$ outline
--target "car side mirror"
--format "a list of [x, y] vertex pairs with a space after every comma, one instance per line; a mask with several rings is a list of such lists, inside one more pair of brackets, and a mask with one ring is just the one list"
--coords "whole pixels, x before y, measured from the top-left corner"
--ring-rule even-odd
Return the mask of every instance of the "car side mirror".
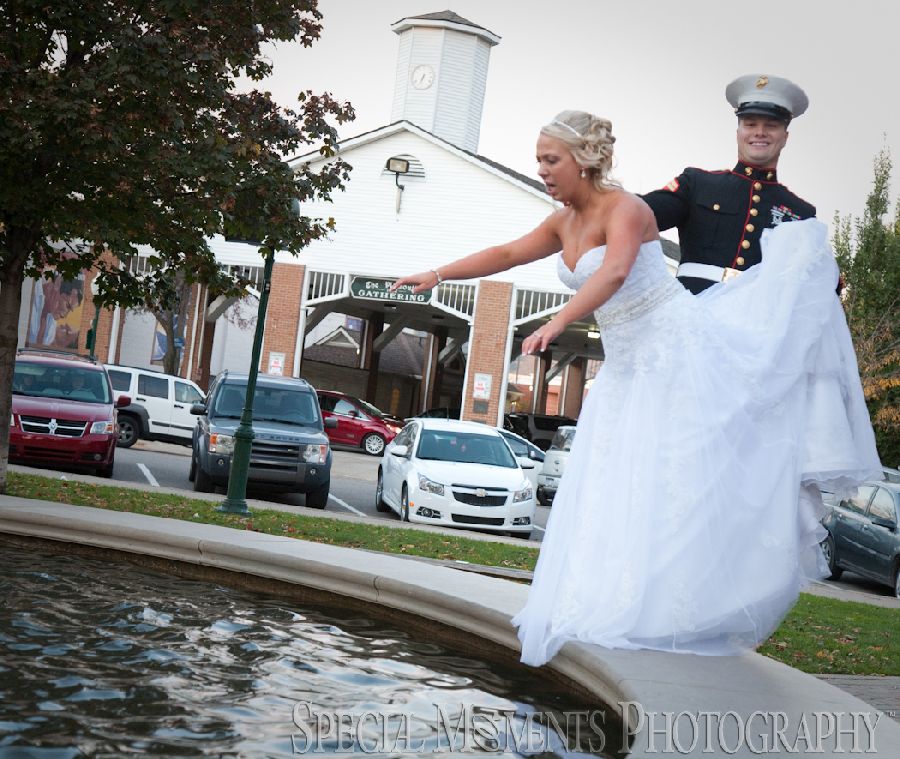
[[116, 398], [115, 403], [115, 408], [121, 408], [126, 406], [131, 405], [131, 397], [126, 394], [121, 394]]
[[873, 516], [871, 519], [872, 524], [888, 529], [889, 531], [893, 531], [896, 529], [897, 525], [896, 521], [888, 518]]
[[391, 454], [398, 457], [406, 457], [409, 451], [408, 446], [404, 445], [398, 445], [391, 449]]
[[535, 464], [531, 461], [524, 461], [526, 462], [521, 462], [520, 465], [523, 470], [531, 470], [535, 469]]
[[208, 409], [205, 403], [193, 403], [190, 409], [190, 413], [193, 415], [205, 415]]
[[323, 419], [324, 423], [324, 427], [328, 429], [333, 429], [338, 427], [338, 421], [334, 416], [330, 416]]

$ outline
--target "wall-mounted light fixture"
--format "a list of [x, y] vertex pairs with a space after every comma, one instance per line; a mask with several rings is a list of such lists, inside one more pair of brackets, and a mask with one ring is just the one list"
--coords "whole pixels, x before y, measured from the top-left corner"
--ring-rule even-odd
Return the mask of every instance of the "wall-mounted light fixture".
[[405, 187], [399, 184], [399, 175], [408, 173], [410, 168], [410, 162], [406, 159], [396, 157], [388, 158], [385, 166], [386, 170], [395, 174], [395, 183], [397, 188], [396, 207], [396, 213], [399, 213], [401, 207], [402, 193]]

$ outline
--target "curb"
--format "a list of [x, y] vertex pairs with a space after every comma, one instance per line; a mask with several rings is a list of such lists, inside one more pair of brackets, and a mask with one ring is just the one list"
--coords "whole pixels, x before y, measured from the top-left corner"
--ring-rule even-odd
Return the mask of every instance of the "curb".
[[[225, 576], [237, 573], [278, 583], [287, 583], [381, 607], [451, 629], [469, 641], [475, 636], [511, 656], [519, 647], [510, 619], [523, 605], [528, 588], [518, 583], [420, 562], [412, 573], [408, 560], [352, 549], [148, 516], [0, 496], [0, 532], [8, 535], [84, 545], [152, 559], [177, 561]], [[816, 714], [857, 715], [873, 732], [855, 736], [862, 749], [886, 757], [900, 756], [900, 727], [866, 703], [824, 682], [757, 654], [728, 657], [704, 657], [644, 651], [618, 651], [580, 643], [567, 643], [545, 670], [609, 705], [639, 704], [636, 718], [627, 708], [624, 713], [635, 733], [631, 756], [658, 756], [664, 740], [660, 735], [665, 715], [719, 715], [720, 743], [708, 752], [702, 740], [681, 755], [752, 757], [760, 752], [740, 743], [744, 728], [757, 715], [783, 715], [789, 735], [815, 725]], [[819, 755], [844, 754], [849, 737], [819, 735]]]

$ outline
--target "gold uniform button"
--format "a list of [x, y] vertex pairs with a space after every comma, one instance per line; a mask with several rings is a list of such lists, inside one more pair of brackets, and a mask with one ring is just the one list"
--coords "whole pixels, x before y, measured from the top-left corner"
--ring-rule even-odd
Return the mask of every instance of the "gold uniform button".
[[755, 228], [753, 224], [748, 223], [745, 227], [746, 231], [748, 232], [752, 232], [756, 229]]
[[742, 240], [741, 246], [744, 250], [749, 249], [751, 245], [750, 241], [746, 240]]
[[740, 256], [736, 258], [736, 263], [739, 267], [740, 266], [744, 265], [745, 261], [746, 260], [742, 257]]
[[766, 176], [767, 180], [769, 180], [773, 179], [774, 175], [773, 172], [768, 172]]
[[762, 184], [758, 181], [753, 184], [753, 189], [757, 191], [762, 189]]
[[753, 216], [757, 216], [758, 214], [758, 209], [754, 208], [751, 208], [750, 211], [750, 215]]
[[760, 202], [760, 196], [758, 195], [754, 195], [752, 196], [752, 200], [755, 204], [756, 203]]
[[753, 169], [749, 167], [745, 167], [745, 172], [748, 176], [751, 175], [752, 175]]
[[717, 203], [713, 205], [713, 210], [717, 211], [720, 210], [720, 205]]

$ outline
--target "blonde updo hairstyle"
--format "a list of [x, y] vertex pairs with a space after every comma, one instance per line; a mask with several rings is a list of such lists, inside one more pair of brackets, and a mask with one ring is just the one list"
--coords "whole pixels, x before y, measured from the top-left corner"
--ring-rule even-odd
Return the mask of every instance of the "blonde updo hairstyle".
[[619, 183], [609, 178], [609, 172], [611, 168], [615, 138], [612, 134], [612, 125], [610, 121], [583, 111], [565, 110], [556, 115], [552, 121], [541, 129], [541, 133], [561, 141], [567, 145], [577, 164], [582, 168], [582, 172], [591, 179], [595, 188], [602, 192], [621, 187]]

